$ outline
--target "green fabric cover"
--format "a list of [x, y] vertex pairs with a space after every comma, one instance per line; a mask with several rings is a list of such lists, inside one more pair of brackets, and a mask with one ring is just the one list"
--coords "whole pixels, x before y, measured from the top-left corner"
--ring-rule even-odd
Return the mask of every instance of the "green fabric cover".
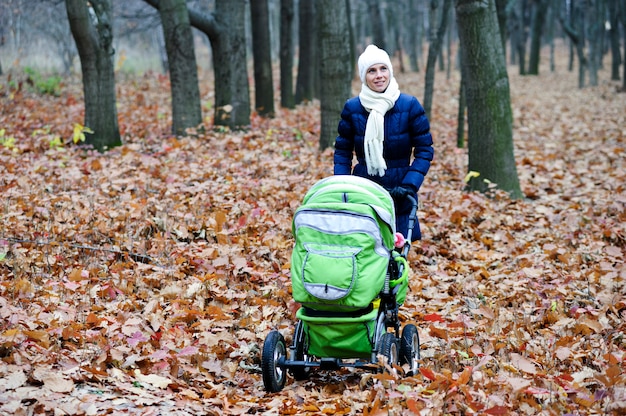
[[304, 323], [304, 328], [308, 341], [308, 354], [317, 357], [329, 357], [345, 359], [352, 358], [370, 359], [375, 340], [376, 321], [379, 309], [374, 309], [365, 315], [354, 318], [332, 318], [332, 323], [329, 318], [321, 317], [308, 317], [302, 308], [296, 313], [296, 317]]

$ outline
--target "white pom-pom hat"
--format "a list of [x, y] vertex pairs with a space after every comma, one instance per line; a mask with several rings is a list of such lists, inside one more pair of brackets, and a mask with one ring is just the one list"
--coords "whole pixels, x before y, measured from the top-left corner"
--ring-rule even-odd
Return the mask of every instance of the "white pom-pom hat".
[[376, 64], [382, 64], [386, 65], [389, 70], [391, 79], [393, 76], [393, 69], [390, 58], [386, 51], [383, 50], [374, 45], [369, 45], [365, 50], [360, 56], [358, 60], [358, 66], [360, 78], [363, 84], [365, 83], [366, 75], [368, 69], [372, 66]]

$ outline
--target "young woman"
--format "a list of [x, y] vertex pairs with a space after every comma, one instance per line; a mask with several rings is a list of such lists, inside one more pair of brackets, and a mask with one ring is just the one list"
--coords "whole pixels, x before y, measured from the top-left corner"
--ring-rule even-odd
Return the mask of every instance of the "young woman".
[[[335, 146], [334, 161], [334, 175], [353, 174], [370, 179], [390, 191], [396, 206], [396, 216], [397, 230], [407, 237], [408, 225], [408, 217], [411, 206], [406, 197], [408, 193], [417, 199], [417, 193], [429, 169], [434, 153], [429, 121], [422, 106], [415, 97], [400, 92], [399, 87], [393, 75], [393, 68], [388, 54], [374, 45], [369, 45], [358, 59], [358, 67], [362, 85], [360, 94], [347, 101], [341, 114]], [[416, 221], [411, 240], [417, 240], [421, 238], [419, 223]], [[357, 164], [352, 166], [353, 157], [356, 153]]]

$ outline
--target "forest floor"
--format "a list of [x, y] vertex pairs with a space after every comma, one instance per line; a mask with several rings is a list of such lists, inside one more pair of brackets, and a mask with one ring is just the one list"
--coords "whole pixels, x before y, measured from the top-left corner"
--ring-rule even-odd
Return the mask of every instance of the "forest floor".
[[[212, 131], [177, 140], [169, 136], [168, 78], [155, 74], [119, 79], [118, 110], [124, 145], [101, 155], [71, 143], [75, 124], [83, 122], [80, 85], [67, 81], [58, 97], [37, 94], [24, 83], [19, 91], [5, 76], [0, 84], [0, 317], [0, 414], [5, 415], [202, 415], [279, 414], [317, 415], [560, 414], [624, 414], [626, 410], [626, 224], [626, 96], [603, 70], [599, 86], [577, 89], [577, 74], [563, 69], [522, 78], [512, 66], [509, 71], [514, 122], [515, 157], [524, 199], [514, 201], [498, 191], [492, 197], [464, 192], [468, 150], [456, 146], [458, 76], [437, 72], [432, 120], [436, 156], [420, 194], [423, 237], [410, 252], [410, 291], [400, 313], [403, 323], [414, 322], [420, 330], [422, 363], [417, 376], [371, 374], [359, 371], [315, 372], [307, 382], [289, 379], [282, 393], [266, 394], [260, 375], [260, 348], [269, 330], [278, 329], [290, 340], [295, 321], [290, 289], [291, 219], [309, 186], [332, 173], [332, 150], [318, 151], [319, 106], [315, 103], [288, 110], [280, 109], [271, 121], [254, 116], [249, 132]], [[396, 75], [402, 90], [422, 98], [423, 73]], [[210, 82], [202, 82], [203, 103], [213, 102]], [[212, 111], [209, 104], [204, 109], [210, 128]]]

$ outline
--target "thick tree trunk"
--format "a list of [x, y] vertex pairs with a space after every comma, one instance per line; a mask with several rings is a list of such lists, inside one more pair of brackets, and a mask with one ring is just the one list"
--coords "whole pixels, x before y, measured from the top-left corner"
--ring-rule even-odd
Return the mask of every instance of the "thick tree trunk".
[[461, 47], [464, 82], [466, 93], [468, 116], [468, 137], [469, 171], [474, 173], [468, 184], [469, 190], [489, 191], [492, 184], [508, 192], [514, 198], [522, 197], [516, 167], [514, 155], [509, 83], [505, 59], [500, 39], [494, 0], [456, 0], [456, 11]]
[[350, 58], [351, 54], [349, 42], [345, 42], [349, 35], [349, 18], [345, 2], [334, 0], [318, 0], [321, 10], [326, 11], [319, 14], [319, 33], [320, 69], [321, 77], [324, 81], [321, 85], [320, 95], [321, 115], [321, 127], [319, 147], [322, 150], [332, 146], [337, 134], [337, 127], [342, 109], [346, 100], [351, 95], [351, 84], [353, 68]]
[[197, 66], [192, 34], [187, 7], [185, 0], [160, 0], [159, 12], [162, 24], [167, 54], [172, 102], [172, 134], [183, 136], [188, 128], [197, 128], [202, 122], [202, 114], [198, 81]]
[[[192, 9], [188, 9], [190, 24], [207, 35], [211, 43], [214, 73], [215, 97], [215, 107], [214, 124], [218, 126], [224, 126], [235, 129], [250, 126], [250, 101], [247, 68], [245, 36], [245, 10], [246, 0], [216, 0], [216, 13], [201, 13]], [[143, 0], [148, 4], [159, 10], [159, 0]]]
[[281, 101], [281, 107], [292, 109], [295, 107], [295, 101], [293, 79], [294, 51], [293, 42], [294, 6], [294, 0], [281, 0], [280, 7], [280, 79]]
[[245, 12], [246, 0], [216, 0], [216, 9], [215, 16], [219, 30], [219, 35], [212, 44], [213, 50], [213, 64], [215, 75], [215, 99], [216, 103], [215, 116], [215, 124], [235, 128], [243, 128], [250, 125], [250, 97], [247, 70], [245, 28]]
[[380, 8], [380, 0], [367, 0], [368, 14], [369, 12], [370, 19], [372, 42], [374, 44], [380, 48], [386, 50], [386, 44], [385, 40], [383, 20]]
[[66, 0], [66, 8], [72, 34], [75, 40], [81, 63], [85, 108], [85, 116], [84, 125], [94, 132], [86, 135], [86, 144], [93, 145], [96, 150], [103, 151], [122, 144], [118, 124], [116, 105], [116, 97], [113, 54], [112, 12], [110, 0]]
[[250, 2], [250, 8], [252, 19], [252, 48], [254, 64], [255, 96], [255, 108], [259, 115], [266, 117], [274, 117], [275, 113], [274, 106], [274, 93], [272, 72], [271, 51], [269, 24], [269, 13], [267, 0], [254, 0]]

